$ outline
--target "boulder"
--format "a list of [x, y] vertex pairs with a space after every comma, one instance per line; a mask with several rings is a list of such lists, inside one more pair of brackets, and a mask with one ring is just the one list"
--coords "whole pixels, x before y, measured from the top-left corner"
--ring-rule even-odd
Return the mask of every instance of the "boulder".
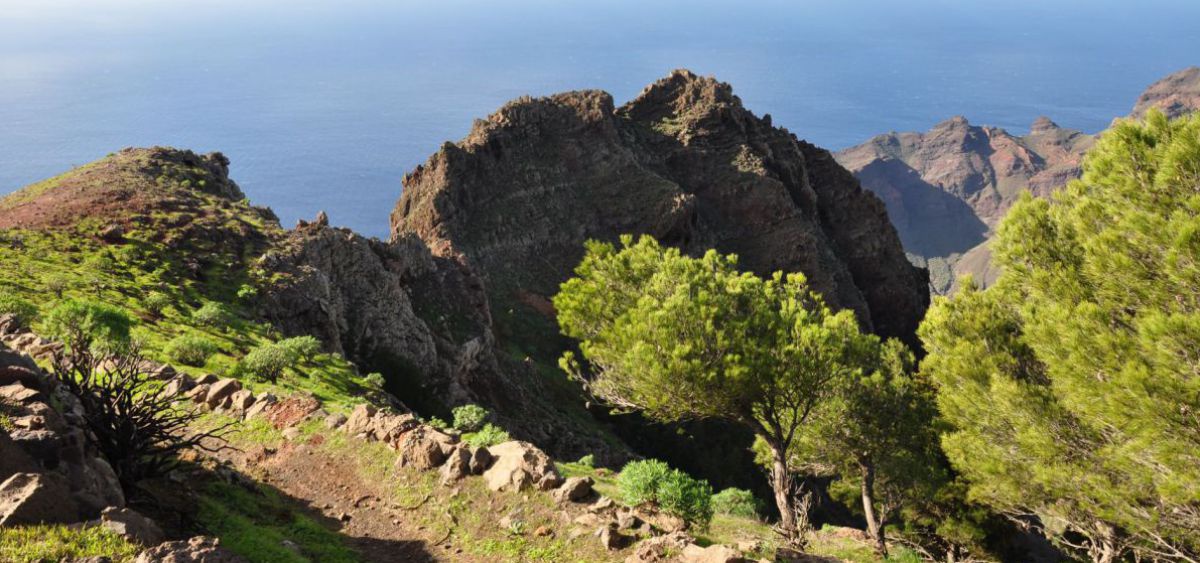
[[337, 429], [344, 425], [348, 420], [345, 415], [335, 413], [325, 418], [324, 425], [329, 429]]
[[480, 475], [489, 468], [493, 461], [493, 458], [487, 448], [479, 447], [471, 450], [470, 470], [471, 474]]
[[242, 388], [241, 383], [234, 379], [228, 378], [224, 378], [211, 385], [205, 398], [205, 402], [210, 407], [215, 408], [221, 405], [224, 401]]
[[216, 375], [212, 374], [206, 374], [196, 378], [195, 383], [198, 385], [205, 385], [203, 384], [211, 385], [216, 383], [220, 380]]
[[577, 502], [583, 500], [592, 494], [594, 481], [589, 477], [572, 477], [567, 479], [558, 489], [554, 490], [553, 496], [557, 502]]
[[15, 443], [4, 428], [0, 427], [0, 483], [17, 473], [32, 473], [40, 470], [37, 462]]
[[243, 416], [246, 419], [254, 418], [260, 415], [270, 406], [277, 402], [277, 398], [272, 394], [268, 393], [263, 394], [258, 396], [252, 405], [247, 408]]
[[494, 459], [492, 466], [482, 474], [489, 488], [496, 491], [506, 489], [518, 491], [533, 486], [541, 490], [548, 490], [562, 484], [562, 479], [549, 456], [532, 444], [519, 441], [509, 441], [487, 448]]
[[167, 382], [163, 389], [163, 395], [167, 397], [174, 397], [192, 389], [196, 386], [193, 380], [187, 376], [181, 374], [174, 377]]
[[184, 397], [196, 403], [204, 403], [209, 392], [211, 384], [205, 383], [197, 383], [196, 385], [184, 394]]
[[221, 547], [217, 538], [202, 536], [197, 536], [185, 541], [174, 541], [162, 543], [139, 554], [134, 563], [248, 563], [247, 560]]
[[366, 433], [371, 427], [373, 417], [377, 411], [376, 407], [366, 404], [358, 404], [352, 411], [343, 428], [348, 434], [355, 435], [362, 433]]
[[596, 531], [594, 535], [599, 538], [601, 545], [608, 550], [618, 550], [627, 546], [632, 542], [633, 538], [625, 535], [616, 529], [614, 525], [609, 524], [601, 527]]
[[421, 426], [405, 435], [398, 446], [399, 454], [396, 464], [399, 467], [415, 467], [422, 470], [431, 469], [440, 465], [444, 462], [447, 456], [440, 443], [433, 435], [432, 429]]
[[635, 513], [639, 518], [647, 523], [653, 528], [669, 533], [687, 530], [689, 526], [685, 520], [677, 516], [660, 511], [648, 506], [642, 506], [635, 509]]
[[34, 389], [41, 388], [45, 378], [35, 368], [31, 368], [19, 365], [3, 365], [4, 359], [0, 357], [0, 386], [5, 386], [17, 383], [21, 384], [28, 388]]
[[680, 559], [681, 563], [741, 563], [746, 561], [739, 552], [727, 546], [721, 545], [711, 545], [707, 547], [701, 547], [695, 544], [685, 546], [680, 554]]
[[452, 450], [440, 471], [440, 481], [442, 485], [449, 485], [470, 475], [470, 465], [471, 455], [465, 447]]
[[411, 414], [396, 414], [382, 411], [376, 413], [371, 419], [367, 431], [372, 438], [390, 444], [401, 438], [404, 434], [420, 426], [420, 422]]
[[229, 398], [230, 404], [228, 408], [233, 411], [239, 413], [244, 412], [255, 403], [255, 397], [251, 391], [244, 389], [240, 389], [232, 394]]
[[0, 386], [0, 399], [13, 404], [21, 405], [30, 402], [43, 400], [42, 394], [38, 391], [25, 386], [19, 382], [15, 382], [7, 385]]
[[71, 496], [68, 484], [64, 478], [54, 473], [15, 473], [0, 485], [0, 527], [14, 525], [48, 523], [69, 523], [78, 520], [78, 513], [75, 502]]
[[80, 462], [65, 463], [66, 474], [70, 483], [72, 492], [82, 516], [92, 519], [107, 507], [121, 508], [125, 506], [126, 500], [118, 477], [113, 469], [104, 459], [97, 457], [89, 457]]
[[157, 545], [165, 539], [163, 531], [154, 521], [133, 510], [126, 508], [109, 507], [101, 512], [101, 526], [112, 531], [130, 541], [144, 545]]

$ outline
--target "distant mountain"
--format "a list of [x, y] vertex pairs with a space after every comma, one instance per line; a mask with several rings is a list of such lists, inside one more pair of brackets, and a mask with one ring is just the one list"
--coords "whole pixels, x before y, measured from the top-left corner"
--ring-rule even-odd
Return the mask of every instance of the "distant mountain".
[[[835, 153], [837, 161], [857, 176], [863, 186], [883, 199], [912, 262], [929, 267], [933, 292], [941, 294], [951, 292], [958, 277], [968, 273], [985, 285], [993, 281], [998, 273], [991, 265], [988, 241], [1001, 218], [1023, 190], [1028, 189], [1036, 196], [1045, 197], [1079, 175], [1083, 154], [1094, 144], [1095, 136], [1060, 127], [1045, 116], [1035, 119], [1028, 134], [1020, 137], [998, 127], [973, 125], [959, 115], [942, 122], [925, 133], [890, 133], [879, 135], [862, 144]], [[1150, 107], [1160, 107], [1173, 118], [1200, 107], [1200, 68], [1190, 67], [1154, 83], [1139, 98], [1131, 116], [1141, 118]]]

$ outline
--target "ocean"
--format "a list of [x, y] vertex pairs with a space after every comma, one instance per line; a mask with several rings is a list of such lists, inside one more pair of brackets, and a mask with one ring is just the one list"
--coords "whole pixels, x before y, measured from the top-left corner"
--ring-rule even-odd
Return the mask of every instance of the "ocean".
[[253, 201], [273, 207], [286, 226], [325, 209], [334, 224], [386, 238], [389, 213], [400, 193], [403, 175], [509, 99], [575, 89], [604, 88], [621, 103], [677, 67], [729, 81], [746, 106], [809, 141], [834, 150], [853, 145], [885, 131], [923, 130], [955, 114], [1024, 134], [1035, 117], [1046, 114], [1063, 126], [1096, 132], [1130, 109], [1138, 93], [1155, 79], [1200, 61], [1200, 3], [1193, 0], [979, 2], [958, 0], [768, 1], [382, 0], [18, 0], [0, 0], [0, 194], [130, 146], [167, 145], [207, 152], [219, 150], [232, 159], [231, 174]]

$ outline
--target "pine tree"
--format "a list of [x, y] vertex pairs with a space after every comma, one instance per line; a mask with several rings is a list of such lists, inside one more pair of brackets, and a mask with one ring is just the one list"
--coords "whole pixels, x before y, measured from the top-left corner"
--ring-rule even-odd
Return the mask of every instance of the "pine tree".
[[639, 409], [658, 421], [721, 417], [750, 427], [771, 451], [771, 481], [781, 518], [780, 528], [793, 540], [800, 540], [788, 454], [799, 431], [834, 396], [845, 382], [863, 375], [878, 355], [879, 338], [861, 333], [852, 312], [832, 313], [799, 274], [776, 274], [767, 280], [736, 269], [736, 258], [713, 251], [694, 259], [643, 236], [637, 243], [625, 236], [620, 251], [610, 244], [591, 242], [574, 278], [564, 283], [554, 302], [563, 334], [578, 339], [586, 367], [569, 354], [563, 360], [564, 369], [582, 376], [592, 393], [616, 406]]
[[1061, 544], [1078, 548], [1096, 561], [1114, 561], [1130, 553], [1146, 559], [1200, 560], [1200, 116], [1170, 122], [1160, 113], [1151, 113], [1144, 123], [1123, 121], [1105, 133], [1085, 159], [1083, 176], [1049, 201], [1024, 196], [1001, 224], [993, 249], [1003, 273], [995, 286], [982, 291], [969, 285], [952, 299], [936, 301], [920, 330], [928, 355], [921, 368], [938, 385], [939, 409], [953, 428], [942, 438], [946, 454], [971, 483], [969, 495], [1019, 519], [1035, 518]]

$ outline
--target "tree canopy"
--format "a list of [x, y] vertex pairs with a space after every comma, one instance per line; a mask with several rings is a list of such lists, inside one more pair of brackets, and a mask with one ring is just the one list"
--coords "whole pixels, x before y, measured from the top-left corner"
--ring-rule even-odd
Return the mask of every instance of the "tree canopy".
[[1083, 176], [1048, 201], [1024, 196], [1003, 221], [992, 249], [1003, 272], [995, 286], [983, 291], [968, 283], [955, 298], [936, 300], [919, 332], [928, 353], [921, 370], [939, 385], [938, 404], [951, 429], [942, 437], [946, 454], [970, 483], [970, 496], [1019, 519], [1035, 517], [1060, 544], [1076, 547], [1098, 561], [1111, 561], [1132, 552], [1147, 558], [1200, 559], [1200, 116], [1172, 121], [1155, 111], [1144, 122], [1122, 121], [1105, 133], [1084, 160]]
[[852, 311], [833, 312], [808, 287], [803, 275], [777, 273], [766, 279], [737, 270], [736, 257], [710, 251], [700, 258], [688, 257], [676, 249], [661, 247], [654, 239], [623, 237], [619, 251], [614, 245], [591, 241], [574, 277], [563, 284], [554, 302], [563, 334], [578, 339], [586, 367], [570, 354], [563, 358], [563, 368], [582, 376], [592, 393], [616, 405], [641, 409], [652, 418], [667, 421], [695, 418], [723, 418], [747, 425], [767, 443], [773, 453], [772, 482], [784, 530], [795, 534], [796, 524], [787, 454], [800, 429], [825, 400], [835, 395], [844, 381], [868, 372], [879, 352], [879, 338], [861, 332]]

